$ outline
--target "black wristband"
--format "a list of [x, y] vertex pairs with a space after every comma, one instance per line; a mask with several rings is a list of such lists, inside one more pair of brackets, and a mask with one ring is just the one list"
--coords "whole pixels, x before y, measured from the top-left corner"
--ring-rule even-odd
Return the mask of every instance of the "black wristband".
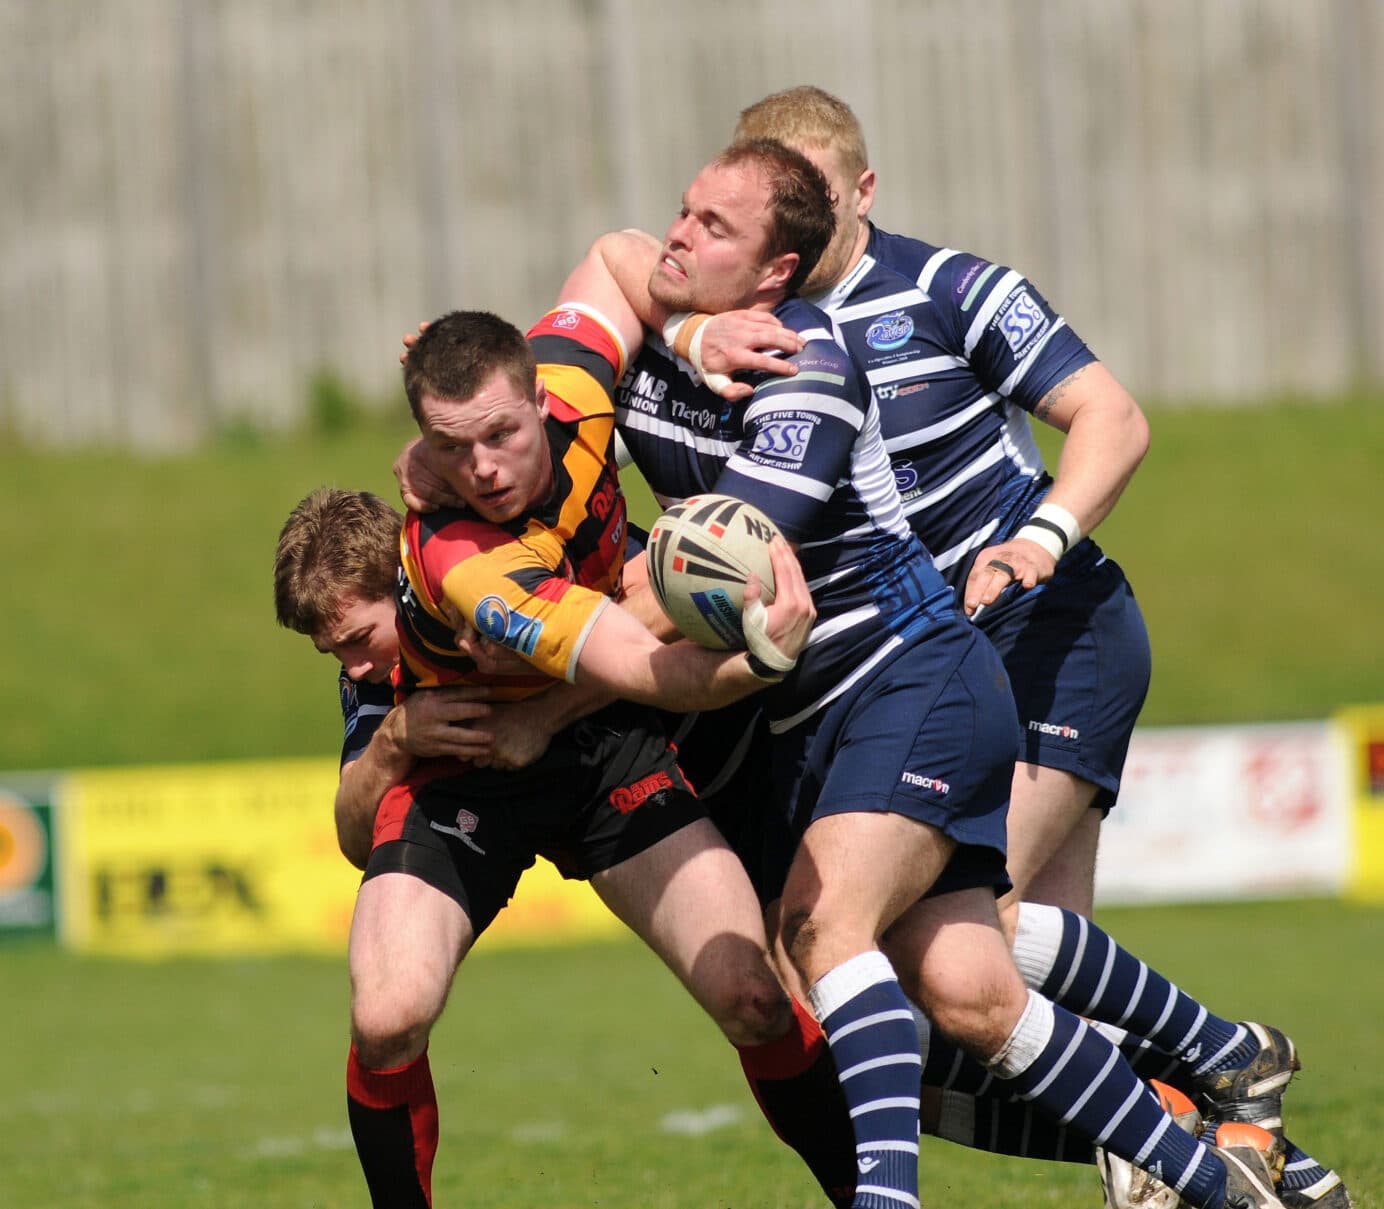
[[757, 657], [754, 653], [747, 650], [745, 654], [750, 672], [758, 679], [771, 683], [776, 683], [784, 679], [786, 672], [774, 668]]
[[1058, 536], [1062, 544], [1062, 550], [1064, 554], [1069, 550], [1068, 536], [1061, 526], [1043, 517], [1033, 515], [1024, 522], [1024, 527], [1033, 526], [1049, 531]]

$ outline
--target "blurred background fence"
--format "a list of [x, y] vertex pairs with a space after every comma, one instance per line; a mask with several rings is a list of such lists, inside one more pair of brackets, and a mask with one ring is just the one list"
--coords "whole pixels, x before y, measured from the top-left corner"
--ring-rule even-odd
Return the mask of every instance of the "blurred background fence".
[[725, 142], [740, 108], [776, 88], [810, 81], [844, 97], [862, 117], [882, 183], [875, 214], [886, 227], [980, 252], [1026, 271], [1136, 392], [1151, 399], [1242, 401], [1278, 394], [1322, 396], [1384, 380], [1384, 109], [1373, 71], [1384, 58], [1384, 7], [1368, 0], [707, 0], [692, 6], [617, 0], [117, 0], [96, 4], [0, 0], [0, 432], [33, 444], [182, 448], [230, 426], [285, 427], [301, 418], [309, 381], [323, 371], [382, 399], [395, 390], [397, 337], [416, 321], [455, 306], [492, 308], [521, 323], [536, 317], [595, 234], [625, 224], [662, 231], [692, 173]]

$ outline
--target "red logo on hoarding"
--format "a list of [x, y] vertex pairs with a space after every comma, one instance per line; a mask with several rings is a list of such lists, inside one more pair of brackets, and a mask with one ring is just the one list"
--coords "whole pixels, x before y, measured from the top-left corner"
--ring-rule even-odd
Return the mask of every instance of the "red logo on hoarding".
[[1324, 813], [1323, 772], [1310, 749], [1304, 745], [1278, 743], [1246, 754], [1245, 779], [1250, 813], [1261, 823], [1280, 831], [1293, 831], [1311, 823]]
[[1384, 797], [1384, 740], [1369, 741], [1366, 746], [1366, 792], [1371, 796]]

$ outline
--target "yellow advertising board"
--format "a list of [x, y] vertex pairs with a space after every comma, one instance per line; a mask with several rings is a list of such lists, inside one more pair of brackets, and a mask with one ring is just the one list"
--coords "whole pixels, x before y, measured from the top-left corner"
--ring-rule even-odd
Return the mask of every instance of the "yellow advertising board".
[[1350, 785], [1353, 801], [1353, 832], [1354, 868], [1349, 887], [1350, 897], [1375, 902], [1384, 901], [1384, 705], [1352, 707], [1339, 712], [1335, 718], [1346, 730], [1349, 740], [1351, 774]]
[[[301, 951], [344, 953], [359, 874], [338, 852], [331, 815], [338, 770], [333, 760], [313, 759], [82, 771], [65, 776], [60, 801], [59, 879], [61, 935], [65, 943], [81, 950], [146, 956], [193, 953]], [[480, 942], [484, 950], [503, 944], [540, 943], [621, 933], [623, 927], [609, 915], [586, 884], [566, 882], [542, 860], [523, 879], [516, 897]]]

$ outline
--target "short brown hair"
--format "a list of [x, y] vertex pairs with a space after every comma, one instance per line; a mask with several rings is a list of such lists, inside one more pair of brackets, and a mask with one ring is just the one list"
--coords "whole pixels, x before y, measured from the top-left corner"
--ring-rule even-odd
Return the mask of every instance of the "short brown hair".
[[370, 603], [392, 597], [396, 585], [402, 517], [385, 500], [368, 492], [321, 488], [304, 498], [294, 509], [280, 531], [274, 563], [275, 605], [279, 624], [303, 635], [316, 635], [340, 617], [346, 598], [353, 596]]
[[405, 389], [415, 421], [420, 418], [421, 400], [426, 394], [445, 401], [467, 401], [479, 391], [496, 371], [503, 372], [511, 383], [530, 400], [536, 399], [536, 361], [524, 335], [518, 328], [490, 312], [456, 310], [430, 323], [407, 354], [403, 372]]
[[767, 259], [789, 252], [799, 253], [799, 264], [784, 288], [791, 294], [801, 287], [830, 243], [835, 230], [834, 196], [822, 172], [802, 154], [773, 139], [754, 138], [735, 142], [719, 155], [715, 162], [726, 167], [755, 164], [769, 187], [769, 223], [765, 253]]
[[805, 145], [833, 149], [838, 153], [841, 169], [853, 180], [868, 168], [868, 157], [863, 130], [857, 117], [845, 102], [817, 87], [805, 85], [776, 92], [742, 110], [734, 134], [735, 141], [753, 138], [772, 138], [792, 146]]

